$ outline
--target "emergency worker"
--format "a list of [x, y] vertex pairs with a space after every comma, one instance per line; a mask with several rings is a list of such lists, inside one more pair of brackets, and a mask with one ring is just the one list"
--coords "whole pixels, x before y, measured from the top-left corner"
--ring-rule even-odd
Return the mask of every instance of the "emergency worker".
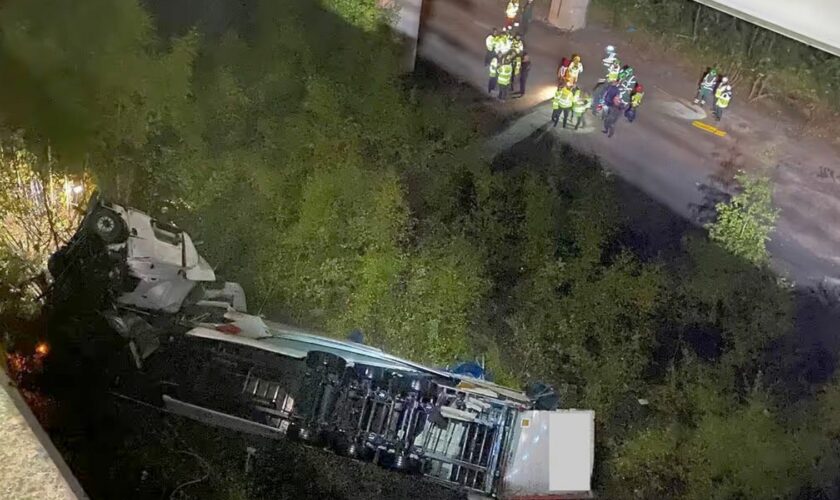
[[583, 71], [583, 67], [580, 56], [576, 54], [572, 55], [572, 60], [567, 69], [564, 76], [566, 81], [571, 83], [574, 87], [576, 85], [579, 78]]
[[503, 101], [507, 99], [513, 74], [513, 59], [510, 55], [506, 55], [502, 60], [501, 64], [498, 67], [497, 83], [499, 88], [499, 99]]
[[618, 59], [616, 49], [613, 45], [609, 45], [605, 47], [606, 57], [601, 61], [605, 67], [609, 67], [612, 63]]
[[606, 134], [610, 139], [614, 134], [616, 124], [626, 106], [617, 94], [613, 99], [608, 108], [606, 116], [604, 120], [604, 129], [601, 131]]
[[512, 42], [513, 40], [510, 34], [510, 28], [505, 28], [502, 33], [497, 39], [495, 46], [495, 51], [497, 56], [503, 56], [507, 54], [512, 48]]
[[494, 55], [491, 59], [489, 65], [488, 74], [489, 78], [488, 85], [488, 93], [492, 93], [497, 87], [498, 71], [498, 57]]
[[507, 6], [505, 11], [506, 19], [506, 25], [509, 26], [513, 25], [517, 16], [519, 12], [519, 4], [518, 0], [510, 0]]
[[552, 109], [553, 107], [552, 118], [553, 126], [556, 127], [559, 121], [560, 114], [563, 116], [563, 128], [566, 128], [569, 117], [573, 107], [575, 99], [574, 90], [570, 82], [566, 82], [565, 85], [558, 87], [552, 102]]
[[630, 95], [629, 105], [625, 111], [625, 116], [631, 124], [637, 117], [637, 111], [644, 97], [644, 87], [639, 83], [637, 83]]
[[572, 110], [573, 118], [575, 123], [574, 128], [576, 130], [585, 125], [584, 115], [591, 105], [592, 101], [591, 96], [583, 92], [578, 88], [575, 93], [575, 101]]
[[490, 62], [495, 53], [496, 44], [499, 38], [499, 32], [497, 28], [493, 28], [492, 33], [487, 36], [485, 40], [486, 51], [484, 63], [486, 67]]
[[732, 87], [728, 82], [728, 78], [723, 77], [715, 93], [714, 114], [717, 121], [720, 121], [723, 113], [730, 104], [732, 97]]
[[716, 87], [718, 84], [718, 74], [716, 68], [711, 68], [702, 76], [698, 86], [698, 91], [694, 100], [694, 104], [706, 105], [707, 99], [710, 100]]
[[519, 76], [520, 96], [524, 96], [526, 89], [526, 84], [531, 65], [530, 58], [527, 52], [523, 52], [521, 59], [521, 67]]
[[636, 77], [633, 68], [626, 64], [619, 73], [619, 81], [620, 97], [625, 104], [629, 104], [629, 96], [636, 83]]
[[558, 87], [562, 87], [565, 83], [566, 79], [566, 74], [569, 66], [571, 62], [567, 57], [563, 57], [558, 68], [557, 75], [558, 83]]

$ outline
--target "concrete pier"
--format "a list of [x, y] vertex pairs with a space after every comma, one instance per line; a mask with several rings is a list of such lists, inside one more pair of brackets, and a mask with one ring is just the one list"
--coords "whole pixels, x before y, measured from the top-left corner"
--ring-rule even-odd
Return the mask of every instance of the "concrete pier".
[[0, 499], [30, 500], [71, 500], [88, 498], [45, 432], [3, 370], [0, 369], [0, 440]]

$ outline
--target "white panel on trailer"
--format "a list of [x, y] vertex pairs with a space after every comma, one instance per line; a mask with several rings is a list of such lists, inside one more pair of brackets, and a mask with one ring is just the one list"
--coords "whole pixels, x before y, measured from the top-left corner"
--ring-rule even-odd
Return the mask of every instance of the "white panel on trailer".
[[591, 487], [591, 479], [594, 463], [594, 412], [589, 410], [569, 410], [550, 413], [549, 424], [549, 491], [576, 492], [588, 492]]
[[565, 498], [591, 498], [591, 480], [594, 462], [594, 411], [588, 410], [520, 411], [512, 429], [511, 448], [504, 472], [501, 498], [508, 499], [545, 495], [561, 495]]

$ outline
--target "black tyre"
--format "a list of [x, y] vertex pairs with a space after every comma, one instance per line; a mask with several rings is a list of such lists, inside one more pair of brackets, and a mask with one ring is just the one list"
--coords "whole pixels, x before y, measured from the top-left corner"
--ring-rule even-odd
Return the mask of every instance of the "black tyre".
[[92, 231], [96, 234], [107, 244], [119, 243], [126, 240], [127, 230], [123, 221], [116, 213], [106, 209], [98, 209], [92, 214], [88, 224], [88, 229]]

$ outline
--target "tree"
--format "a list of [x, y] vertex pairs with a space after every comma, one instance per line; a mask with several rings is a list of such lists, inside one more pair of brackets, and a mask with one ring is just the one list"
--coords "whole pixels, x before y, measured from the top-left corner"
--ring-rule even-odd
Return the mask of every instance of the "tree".
[[365, 30], [369, 31], [374, 30], [382, 26], [383, 21], [388, 21], [393, 14], [393, 7], [389, 8], [382, 6], [378, 0], [322, 0], [321, 3], [328, 9], [338, 14], [349, 22]]
[[[92, 0], [84, 3], [49, 0], [20, 1], [10, 0], [0, 6], [0, 28], [3, 42], [0, 48], [0, 68], [6, 76], [8, 85], [0, 96], [7, 122], [24, 130], [27, 141], [43, 149], [50, 143], [56, 156], [62, 158], [62, 167], [80, 172], [85, 166], [92, 167], [100, 182], [122, 180], [124, 186], [141, 174], [149, 141], [171, 125], [183, 121], [197, 39], [192, 35], [171, 42], [167, 49], [156, 39], [151, 18], [137, 0]], [[108, 28], [103, 30], [102, 19], [108, 19]]]
[[[768, 392], [756, 383], [741, 401], [719, 385], [700, 364], [693, 362], [670, 374], [667, 383], [652, 390], [650, 401], [651, 412], [646, 426], [620, 443], [607, 464], [611, 497], [658, 498], [791, 498], [812, 482], [813, 466], [822, 451], [815, 444], [817, 436], [814, 432], [785, 422], [780, 408], [774, 406]], [[816, 413], [812, 404], [803, 405], [803, 415]]]
[[[59, 172], [52, 156], [41, 159], [27, 149], [20, 135], [7, 133], [0, 135], [0, 247], [24, 269], [19, 277], [25, 282], [29, 282], [45, 268], [49, 256], [70, 238], [80, 222], [81, 216], [78, 206], [84, 204], [93, 188], [90, 178], [85, 175], [67, 175]], [[33, 288], [29, 289], [33, 296], [41, 292]]]
[[772, 206], [772, 186], [768, 178], [748, 175], [742, 172], [735, 176], [742, 190], [728, 201], [717, 204], [717, 220], [707, 226], [711, 239], [719, 242], [733, 254], [757, 265], [767, 262], [769, 255], [765, 245], [770, 239], [779, 211]]

